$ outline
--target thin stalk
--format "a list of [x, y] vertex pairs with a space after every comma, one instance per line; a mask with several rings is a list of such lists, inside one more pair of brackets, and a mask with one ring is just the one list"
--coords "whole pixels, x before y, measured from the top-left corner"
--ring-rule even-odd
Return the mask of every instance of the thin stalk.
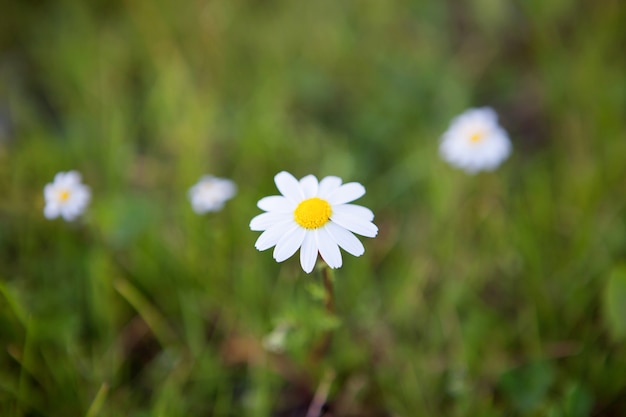
[[335, 377], [335, 371], [329, 368], [326, 372], [315, 393], [312, 401], [309, 407], [307, 412], [306, 417], [320, 417], [322, 412], [323, 407], [327, 400], [330, 390], [331, 385]]
[[325, 291], [325, 309], [330, 315], [334, 315], [334, 301], [333, 280], [331, 276], [331, 272], [330, 267], [326, 266], [322, 269], [323, 283]]
[[[335, 316], [333, 281], [332, 273], [330, 268], [327, 264], [321, 268], [322, 272], [322, 280], [325, 292], [324, 307], [327, 313], [331, 316]], [[312, 363], [318, 363], [321, 359], [327, 355], [332, 341], [333, 329], [326, 330], [321, 338], [319, 344], [312, 350], [311, 359]]]

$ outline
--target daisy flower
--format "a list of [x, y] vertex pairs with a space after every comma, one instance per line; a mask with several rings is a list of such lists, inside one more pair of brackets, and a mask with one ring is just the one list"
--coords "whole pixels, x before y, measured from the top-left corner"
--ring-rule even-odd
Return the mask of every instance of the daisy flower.
[[365, 188], [360, 184], [355, 182], [343, 184], [340, 178], [333, 176], [324, 177], [319, 183], [314, 175], [305, 176], [299, 181], [288, 172], [279, 172], [274, 179], [277, 187], [282, 195], [265, 197], [258, 201], [257, 206], [266, 212], [253, 218], [249, 224], [252, 231], [263, 231], [254, 245], [258, 250], [262, 251], [274, 246], [273, 257], [278, 263], [290, 258], [299, 248], [301, 266], [306, 273], [310, 273], [314, 268], [318, 252], [331, 269], [341, 267], [342, 259], [339, 247], [357, 257], [364, 253], [364, 246], [352, 233], [368, 237], [376, 237], [378, 229], [372, 222], [374, 215], [371, 210], [361, 206], [347, 203], [354, 201], [365, 194]]
[[53, 219], [60, 216], [67, 221], [71, 221], [83, 213], [89, 203], [91, 197], [90, 188], [81, 183], [81, 175], [76, 171], [71, 171], [67, 172], [60, 172], [56, 174], [53, 182], [48, 184], [44, 188], [44, 197], [46, 203], [44, 209], [44, 216], [49, 219]]
[[193, 186], [189, 190], [188, 194], [193, 210], [198, 214], [203, 214], [207, 212], [222, 210], [221, 209], [226, 201], [234, 197], [237, 190], [234, 182], [227, 179], [214, 177], [209, 175], [205, 175]]
[[484, 170], [489, 171], [493, 170], [508, 157], [511, 151], [511, 144], [507, 134], [499, 125], [497, 121], [497, 116], [494, 110], [487, 107], [468, 110], [456, 117], [442, 137], [439, 150], [443, 159], [471, 174]]

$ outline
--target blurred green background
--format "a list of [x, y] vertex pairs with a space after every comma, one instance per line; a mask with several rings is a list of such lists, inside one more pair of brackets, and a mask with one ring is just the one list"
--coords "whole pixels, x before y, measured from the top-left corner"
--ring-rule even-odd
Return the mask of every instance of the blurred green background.
[[[427, 1], [248, 0], [208, 1], [127, 0], [99, 1], [10, 0], [3, 3], [0, 30], [0, 416], [168, 416], [305, 416], [315, 392], [327, 387], [325, 416], [536, 416], [569, 417], [626, 415], [626, 35], [626, 7], [622, 1], [517, 0]], [[344, 266], [335, 272], [335, 317], [324, 311], [320, 271], [304, 275], [296, 257], [281, 264], [253, 248], [258, 235], [247, 228], [259, 198], [276, 193], [273, 176], [283, 169], [298, 177], [335, 175], [364, 184], [368, 193], [358, 202], [374, 210], [380, 236], [363, 240], [367, 251], [360, 259], [344, 254]], [[513, 155], [496, 172], [470, 176], [445, 164], [438, 156], [438, 140], [452, 118], [469, 107], [492, 105], [513, 142]], [[78, 223], [43, 218], [43, 188], [57, 172], [78, 169], [93, 192], [92, 204]], [[187, 200], [187, 189], [206, 173], [234, 179], [240, 192], [221, 212], [197, 216]], [[262, 341], [276, 328], [287, 328], [282, 354], [266, 351]], [[332, 345], [321, 357], [313, 355], [327, 331], [333, 333]]]

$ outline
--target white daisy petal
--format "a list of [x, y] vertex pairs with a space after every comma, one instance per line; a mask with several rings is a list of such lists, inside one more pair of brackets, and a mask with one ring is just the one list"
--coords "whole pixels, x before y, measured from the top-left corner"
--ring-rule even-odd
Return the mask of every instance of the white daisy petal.
[[365, 207], [359, 205], [349, 204], [342, 204], [332, 207], [333, 213], [339, 213], [364, 219], [364, 220], [371, 221], [374, 219], [374, 215], [372, 211]]
[[53, 203], [48, 203], [44, 208], [44, 216], [49, 219], [52, 219], [58, 217], [60, 213], [59, 212], [59, 206]]
[[485, 122], [496, 124], [497, 123], [498, 117], [496, 112], [492, 108], [488, 107], [484, 107], [480, 108], [474, 109], [473, 114], [476, 118]]
[[330, 222], [324, 226], [324, 227], [338, 245], [347, 252], [354, 256], [362, 256], [365, 250], [363, 245], [360, 240], [349, 231], [344, 228], [339, 226], [332, 222]]
[[355, 200], [361, 197], [365, 194], [365, 188], [361, 184], [354, 182], [348, 183], [341, 186], [329, 195], [327, 199], [332, 205], [344, 204]]
[[321, 256], [328, 265], [330, 267], [334, 269], [342, 266], [342, 259], [339, 247], [332, 237], [328, 232], [326, 228], [323, 227], [315, 230], [315, 235], [319, 251]]
[[286, 233], [277, 243], [273, 253], [273, 257], [277, 262], [281, 262], [287, 259], [293, 255], [300, 247], [304, 239], [306, 234], [306, 230], [300, 227], [295, 227]]
[[72, 172], [61, 172], [57, 174], [56, 173], [55, 178], [53, 183], [58, 186], [65, 186], [69, 185], [73, 182], [72, 179], [76, 177], [70, 173]]
[[73, 221], [73, 217], [72, 216], [68, 216], [66, 212], [62, 211], [60, 214], [60, 215], [64, 220], [69, 222]]
[[263, 251], [272, 247], [276, 245], [281, 238], [288, 232], [296, 226], [292, 220], [284, 221], [283, 222], [277, 223], [270, 227], [260, 235], [255, 244], [256, 250]]
[[63, 181], [66, 185], [71, 185], [80, 184], [82, 179], [80, 174], [76, 171], [70, 171], [64, 174]]
[[316, 196], [318, 192], [318, 182], [316, 177], [312, 175], [307, 175], [300, 180], [299, 183], [304, 195], [304, 198], [310, 198]]
[[281, 194], [290, 200], [296, 203], [300, 202], [304, 197], [300, 185], [297, 179], [290, 174], [284, 171], [282, 171], [276, 175], [274, 179], [277, 187]]
[[292, 217], [289, 213], [271, 212], [267, 212], [256, 216], [251, 220], [250, 225], [250, 229], [254, 231], [263, 231], [269, 228], [276, 223], [291, 219]]
[[72, 221], [76, 218], [79, 213], [77, 213], [77, 211], [72, 209], [72, 208], [71, 208], [66, 207], [62, 208], [60, 213], [64, 220], [68, 221]]
[[257, 206], [261, 209], [270, 212], [291, 213], [296, 208], [296, 204], [286, 198], [282, 196], [269, 196], [265, 197], [258, 201]]
[[52, 199], [55, 198], [56, 189], [54, 186], [54, 184], [50, 183], [51, 184], [47, 184], [44, 188], [44, 197], [47, 201]]
[[80, 202], [80, 204], [84, 204], [88, 203], [91, 198], [91, 192], [89, 188], [83, 185], [76, 192], [76, 198], [77, 202]]
[[341, 178], [334, 176], [327, 176], [320, 181], [319, 185], [318, 196], [321, 198], [326, 199], [333, 192], [341, 186], [342, 182]]
[[219, 187], [222, 192], [224, 196], [224, 199], [229, 199], [235, 196], [237, 191], [237, 187], [236, 184], [232, 181], [227, 179], [221, 178], [218, 179], [218, 181]]
[[333, 213], [331, 220], [340, 226], [360, 235], [368, 237], [375, 237], [378, 232], [378, 228], [371, 222], [342, 213]]
[[313, 233], [307, 233], [302, 243], [300, 250], [300, 259], [301, 265], [304, 271], [308, 274], [313, 270], [318, 254], [318, 249], [315, 237]]

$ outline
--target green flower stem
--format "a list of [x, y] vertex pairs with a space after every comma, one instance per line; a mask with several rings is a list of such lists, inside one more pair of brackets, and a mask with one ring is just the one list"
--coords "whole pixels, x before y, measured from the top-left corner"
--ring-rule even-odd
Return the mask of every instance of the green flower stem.
[[333, 288], [334, 276], [332, 276], [332, 270], [328, 265], [324, 265], [322, 269], [323, 284], [325, 291], [325, 307], [327, 312], [331, 315], [335, 315], [334, 308], [334, 293]]
[[[334, 303], [334, 296], [333, 285], [334, 279], [331, 268], [325, 263], [321, 267], [323, 284], [325, 293], [324, 306], [327, 313], [331, 316], [335, 316]], [[334, 329], [328, 329], [323, 334], [317, 346], [313, 350], [311, 356], [311, 362], [316, 365], [322, 358], [326, 356], [330, 348]]]

